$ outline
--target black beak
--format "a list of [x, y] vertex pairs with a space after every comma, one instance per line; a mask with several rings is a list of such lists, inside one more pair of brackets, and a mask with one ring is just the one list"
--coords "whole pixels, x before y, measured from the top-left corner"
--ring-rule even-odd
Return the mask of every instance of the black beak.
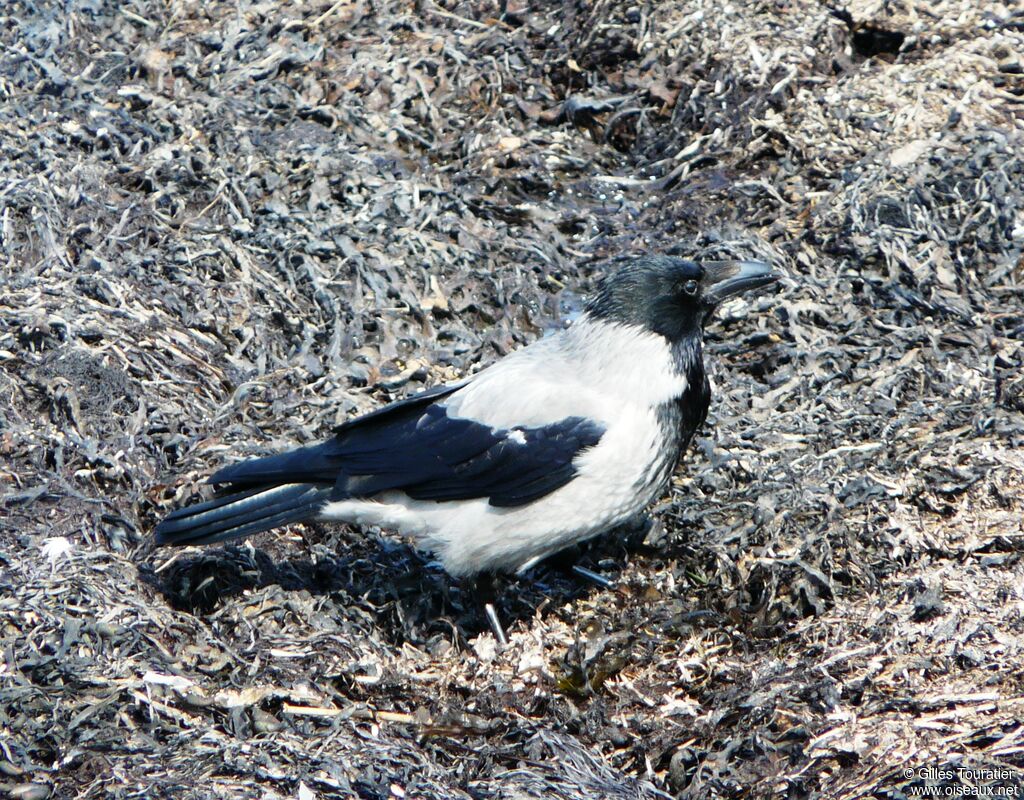
[[725, 300], [748, 290], [762, 288], [776, 283], [783, 276], [778, 272], [774, 271], [770, 265], [756, 261], [711, 261], [702, 263], [705, 273], [702, 299], [704, 305], [709, 311]]

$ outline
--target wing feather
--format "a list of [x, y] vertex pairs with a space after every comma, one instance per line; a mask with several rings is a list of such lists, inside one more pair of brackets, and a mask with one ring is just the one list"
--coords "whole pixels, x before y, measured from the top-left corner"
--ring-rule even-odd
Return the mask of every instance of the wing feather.
[[415, 500], [449, 501], [485, 498], [494, 506], [515, 506], [529, 503], [563, 486], [575, 476], [574, 458], [582, 451], [599, 443], [605, 427], [584, 417], [569, 417], [543, 426], [496, 429], [472, 419], [449, 415], [444, 400], [460, 387], [456, 385], [403, 400], [340, 426], [332, 439], [319, 445], [234, 465], [215, 473], [210, 482], [241, 487], [290, 483], [334, 484], [331, 499], [366, 498], [388, 491], [402, 491]]

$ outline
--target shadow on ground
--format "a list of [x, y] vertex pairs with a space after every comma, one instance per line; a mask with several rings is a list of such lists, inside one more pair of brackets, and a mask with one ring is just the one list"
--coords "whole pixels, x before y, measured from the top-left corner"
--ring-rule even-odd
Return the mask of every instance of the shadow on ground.
[[[182, 552], [169, 559], [173, 550], [152, 551], [147, 561], [139, 562], [140, 576], [175, 608], [205, 618], [239, 594], [275, 585], [285, 590], [325, 596], [338, 605], [359, 604], [373, 612], [376, 623], [392, 643], [423, 644], [435, 636], [456, 633], [461, 647], [490, 628], [482, 606], [491, 595], [500, 619], [508, 631], [548, 608], [602, 591], [617, 591], [617, 587], [600, 585], [572, 571], [574, 566], [585, 567], [613, 583], [627, 556], [655, 556], [664, 551], [664, 541], [661, 547], [644, 544], [654, 524], [646, 519], [553, 555], [523, 575], [495, 575], [489, 588], [487, 579], [454, 579], [426, 555], [405, 544], [371, 536], [365, 537], [367, 546], [352, 554], [342, 545], [335, 554], [315, 542], [324, 539], [339, 541], [314, 525], [302, 544], [318, 551], [316, 556], [294, 552], [287, 544], [271, 543], [269, 549], [243, 544]], [[152, 566], [159, 554], [163, 567]]]

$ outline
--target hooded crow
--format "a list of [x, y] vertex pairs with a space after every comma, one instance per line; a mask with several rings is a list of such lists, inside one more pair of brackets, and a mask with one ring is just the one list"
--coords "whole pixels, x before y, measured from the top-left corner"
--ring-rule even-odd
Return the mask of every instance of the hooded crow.
[[753, 261], [695, 262], [672, 257], [650, 256], [633, 259], [605, 278], [578, 321], [513, 353], [469, 378], [422, 392], [341, 424], [327, 442], [225, 467], [208, 479], [220, 490], [215, 499], [172, 512], [154, 529], [157, 544], [200, 545], [232, 539], [307, 520], [338, 521], [397, 530], [437, 556], [451, 576], [524, 570], [557, 551], [606, 531], [635, 516], [664, 492], [679, 459], [709, 410], [710, 388], [702, 357], [703, 324], [720, 301], [744, 291], [769, 286], [780, 278], [768, 265]]

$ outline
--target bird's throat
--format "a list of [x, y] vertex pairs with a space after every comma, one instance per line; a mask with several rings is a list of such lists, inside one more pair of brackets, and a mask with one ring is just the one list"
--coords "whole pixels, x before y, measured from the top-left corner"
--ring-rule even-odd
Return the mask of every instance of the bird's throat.
[[685, 449], [694, 433], [705, 421], [710, 403], [711, 391], [704, 364], [701, 339], [697, 337], [688, 337], [672, 344], [672, 358], [675, 368], [686, 377], [685, 389], [680, 396], [674, 399], [673, 417], [680, 443], [680, 450]]

